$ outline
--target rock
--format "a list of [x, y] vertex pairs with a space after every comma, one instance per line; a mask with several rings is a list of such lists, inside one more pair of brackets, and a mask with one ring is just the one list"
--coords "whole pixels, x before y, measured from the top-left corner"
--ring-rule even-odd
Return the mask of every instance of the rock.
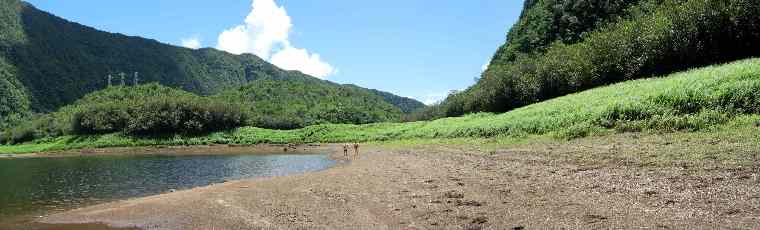
[[479, 207], [484, 205], [484, 202], [474, 201], [475, 200], [463, 201], [459, 200], [456, 202], [456, 206], [464, 206]]
[[476, 224], [483, 224], [488, 222], [488, 218], [484, 216], [479, 216], [481, 217], [477, 217], [472, 220], [471, 223]]
[[584, 216], [584, 219], [587, 221], [585, 222], [589, 224], [598, 223], [607, 220], [608, 218], [604, 216], [596, 214], [588, 214]]
[[176, 192], [176, 190], [174, 189], [170, 189], [169, 192], [172, 193]]
[[525, 227], [521, 225], [517, 225], [517, 226], [512, 227], [512, 230], [524, 230], [525, 228]]
[[455, 199], [460, 199], [464, 198], [464, 196], [463, 192], [452, 190], [444, 193], [444, 197], [446, 198]]

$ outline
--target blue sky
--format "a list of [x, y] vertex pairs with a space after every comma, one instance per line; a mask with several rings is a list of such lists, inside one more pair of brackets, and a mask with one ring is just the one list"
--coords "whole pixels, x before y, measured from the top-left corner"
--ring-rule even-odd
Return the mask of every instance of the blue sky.
[[149, 38], [177, 45], [219, 48], [234, 53], [254, 53], [283, 68], [298, 70], [339, 83], [349, 83], [382, 90], [428, 102], [442, 98], [451, 90], [463, 89], [472, 84], [499, 45], [503, 44], [508, 29], [518, 18], [523, 1], [511, 0], [482, 0], [472, 1], [450, 0], [394, 0], [376, 1], [330, 0], [309, 1], [299, 0], [227, 0], [223, 1], [153, 0], [110, 1], [88, 0], [53, 1], [49, 0], [27, 0], [37, 7], [72, 21], [107, 31]]

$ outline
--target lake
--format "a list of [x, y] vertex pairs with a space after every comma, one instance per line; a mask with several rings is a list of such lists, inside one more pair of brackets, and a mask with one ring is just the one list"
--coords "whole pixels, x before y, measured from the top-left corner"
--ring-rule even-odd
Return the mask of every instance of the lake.
[[323, 155], [269, 155], [250, 155], [168, 156], [163, 155], [123, 156], [89, 156], [42, 158], [0, 159], [0, 220], [22, 216], [34, 216], [43, 215], [52, 211], [62, 211], [84, 206], [129, 198], [148, 196], [167, 192], [173, 189], [178, 190], [208, 185], [221, 182], [246, 178], [280, 176], [323, 170], [333, 166], [336, 162]]

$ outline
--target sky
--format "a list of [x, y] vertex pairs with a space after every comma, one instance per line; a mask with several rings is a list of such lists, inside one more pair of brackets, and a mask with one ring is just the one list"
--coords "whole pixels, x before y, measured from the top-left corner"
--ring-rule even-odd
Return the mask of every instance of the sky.
[[505, 42], [507, 30], [517, 21], [523, 4], [517, 0], [395, 0], [373, 1], [339, 0], [236, 0], [214, 1], [188, 0], [137, 0], [123, 1], [77, 0], [58, 1], [46, 0], [26, 0], [38, 8], [72, 21], [106, 31], [154, 39], [165, 43], [192, 48], [215, 48], [232, 53], [252, 53], [284, 69], [297, 70], [313, 76], [343, 84], [354, 84], [417, 99], [428, 104], [441, 100], [452, 90], [461, 90], [471, 85], [481, 73], [498, 47]]

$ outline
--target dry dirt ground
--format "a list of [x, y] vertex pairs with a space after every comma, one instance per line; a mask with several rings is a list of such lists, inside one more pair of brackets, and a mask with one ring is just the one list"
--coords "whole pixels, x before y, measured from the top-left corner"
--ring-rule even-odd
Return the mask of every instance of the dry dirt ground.
[[[391, 147], [364, 147], [359, 158], [325, 171], [293, 176], [237, 181], [184, 191], [93, 206], [45, 217], [40, 222], [57, 224], [104, 223], [114, 227], [134, 227], [145, 229], [494, 229], [760, 229], [760, 168], [757, 164], [681, 163], [654, 165], [646, 159], [648, 150], [669, 148], [632, 143], [631, 137], [621, 136], [611, 142], [586, 143], [536, 144], [489, 151], [466, 147], [428, 146], [411, 148]], [[47, 225], [48, 229], [76, 229], [71, 225]], [[333, 157], [341, 160], [343, 153], [333, 145]], [[759, 156], [760, 150], [745, 148], [746, 154]], [[599, 158], [611, 154], [631, 157]]]

